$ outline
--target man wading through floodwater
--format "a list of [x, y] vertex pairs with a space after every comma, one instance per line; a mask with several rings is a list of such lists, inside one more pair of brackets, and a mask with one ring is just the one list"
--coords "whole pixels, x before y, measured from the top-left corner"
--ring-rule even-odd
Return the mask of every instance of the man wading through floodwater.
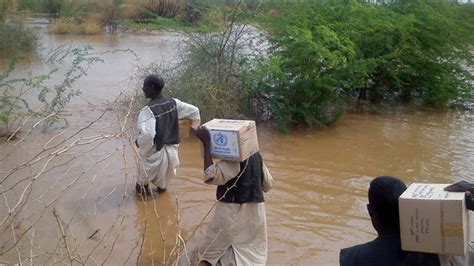
[[201, 121], [199, 111], [197, 107], [174, 98], [170, 98], [162, 95], [162, 91], [165, 85], [163, 79], [157, 75], [150, 75], [145, 78], [142, 90], [143, 90], [145, 97], [151, 100], [139, 113], [137, 128], [138, 136], [135, 144], [139, 147], [142, 161], [143, 172], [139, 174], [136, 186], [137, 193], [150, 196], [152, 193], [150, 183], [157, 187], [157, 192], [162, 192], [166, 190], [170, 181], [176, 174], [176, 169], [180, 163], [178, 153], [178, 148], [180, 141], [178, 120], [183, 119], [191, 119], [191, 127], [195, 129], [199, 126]]
[[216, 194], [217, 202], [213, 217], [210, 221], [204, 238], [196, 249], [198, 258], [194, 262], [200, 265], [265, 265], [267, 260], [267, 230], [264, 193], [268, 192], [273, 184], [273, 178], [265, 164], [259, 151], [246, 160], [241, 162], [235, 161], [217, 160], [213, 162], [210, 147], [210, 133], [206, 128], [200, 127], [196, 132], [196, 136], [202, 141], [204, 152], [204, 183], [217, 186]]

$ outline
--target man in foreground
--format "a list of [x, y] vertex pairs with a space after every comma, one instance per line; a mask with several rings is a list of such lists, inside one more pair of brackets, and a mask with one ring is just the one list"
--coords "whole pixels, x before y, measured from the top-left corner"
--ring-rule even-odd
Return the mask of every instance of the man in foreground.
[[180, 163], [178, 153], [178, 148], [180, 141], [178, 120], [183, 119], [190, 119], [192, 128], [196, 129], [200, 124], [200, 115], [197, 107], [174, 98], [170, 98], [162, 95], [162, 91], [165, 85], [163, 79], [157, 75], [150, 75], [145, 78], [142, 90], [143, 90], [145, 97], [151, 100], [139, 113], [137, 126], [138, 136], [136, 143], [139, 148], [142, 159], [143, 172], [138, 177], [136, 188], [137, 193], [144, 195], [151, 195], [150, 183], [154, 184], [157, 188], [158, 192], [165, 191], [170, 181], [176, 174], [176, 170]]
[[369, 202], [367, 207], [374, 229], [378, 232], [378, 237], [374, 240], [367, 243], [340, 250], [340, 265], [345, 266], [354, 265], [375, 266], [382, 265], [386, 266], [413, 265], [424, 265], [428, 266], [440, 264], [437, 254], [432, 254], [403, 251], [401, 248], [398, 199], [402, 193], [406, 190], [406, 185], [400, 180], [396, 178], [388, 176], [380, 176], [371, 181], [368, 194]]
[[264, 192], [268, 192], [272, 188], [273, 178], [263, 162], [262, 157], [258, 151], [248, 159], [242, 162], [219, 160], [214, 163], [211, 158], [210, 147], [210, 135], [207, 129], [200, 127], [195, 134], [201, 140], [204, 150], [204, 183], [217, 186], [216, 196], [218, 200], [214, 215], [208, 226], [204, 240], [197, 248], [199, 265], [265, 265], [267, 258], [267, 235], [266, 216], [264, 202]]

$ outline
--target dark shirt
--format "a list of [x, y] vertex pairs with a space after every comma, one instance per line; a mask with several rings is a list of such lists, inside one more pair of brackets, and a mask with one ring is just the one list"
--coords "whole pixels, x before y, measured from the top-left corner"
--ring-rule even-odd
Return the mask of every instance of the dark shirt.
[[440, 266], [439, 257], [435, 254], [403, 251], [401, 248], [400, 237], [398, 236], [386, 236], [378, 237], [374, 240], [367, 243], [340, 250], [340, 265], [343, 266], [420, 266]]

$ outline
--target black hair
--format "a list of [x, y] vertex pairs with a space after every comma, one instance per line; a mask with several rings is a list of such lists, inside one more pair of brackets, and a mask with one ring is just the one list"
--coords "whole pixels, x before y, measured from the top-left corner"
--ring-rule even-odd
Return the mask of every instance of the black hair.
[[143, 86], [145, 87], [149, 87], [153, 86], [154, 88], [157, 92], [161, 92], [165, 85], [164, 81], [160, 76], [156, 74], [151, 74], [153, 75], [149, 75], [145, 78]]
[[400, 180], [394, 177], [388, 176], [380, 176], [371, 181], [368, 196], [371, 207], [376, 213], [381, 226], [395, 226], [399, 225], [399, 209], [398, 200], [400, 196], [407, 188], [405, 184]]

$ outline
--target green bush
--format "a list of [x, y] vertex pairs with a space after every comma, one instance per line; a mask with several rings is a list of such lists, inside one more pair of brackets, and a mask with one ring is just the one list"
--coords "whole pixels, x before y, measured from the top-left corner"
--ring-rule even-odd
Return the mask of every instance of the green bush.
[[242, 85], [234, 76], [235, 70], [231, 62], [232, 55], [218, 55], [218, 45], [223, 40], [217, 35], [212, 37], [208, 36], [198, 40], [196, 43], [188, 43], [185, 49], [183, 57], [179, 62], [177, 68], [163, 68], [159, 66], [155, 66], [147, 70], [147, 73], [159, 73], [164, 77], [166, 85], [165, 94], [191, 103], [199, 107], [201, 111], [202, 120], [207, 121], [213, 118], [229, 118], [234, 117], [242, 112], [242, 107], [246, 101], [246, 96], [243, 90]]
[[409, 49], [405, 49], [406, 53], [401, 56], [403, 62], [407, 65], [405, 73], [400, 75], [401, 85], [401, 95], [410, 100], [418, 100], [425, 104], [440, 107], [454, 101], [473, 101], [472, 95], [473, 91], [473, 81], [474, 77], [468, 68], [473, 66], [474, 58], [471, 49], [474, 39], [474, 4], [460, 5], [447, 3], [411, 2], [403, 5], [395, 5], [391, 8], [402, 17], [415, 17], [414, 21], [410, 28], [413, 41], [405, 43], [412, 45]]
[[374, 103], [383, 103], [406, 102], [425, 105], [444, 106], [455, 101], [465, 101], [473, 91], [473, 75], [466, 69], [473, 66], [473, 56], [469, 49], [473, 42], [473, 26], [472, 5], [460, 5], [449, 3], [435, 3], [420, 1], [411, 1], [407, 4], [396, 3], [375, 5], [354, 1], [336, 2], [332, 0], [318, 3], [307, 3], [282, 5], [279, 16], [265, 17], [266, 26], [271, 34], [272, 48], [269, 52], [269, 59], [262, 62], [254, 73], [249, 76], [249, 88], [255, 95], [268, 95], [273, 113], [283, 130], [291, 123], [326, 124], [333, 122], [342, 111], [344, 100], [350, 99], [367, 100]]
[[187, 0], [149, 0], [142, 6], [142, 10], [143, 14], [141, 15], [145, 18], [153, 18], [159, 16], [165, 18], [175, 18], [181, 14], [184, 10], [187, 4]]
[[247, 112], [249, 100], [242, 76], [244, 69], [243, 61], [249, 61], [247, 52], [253, 48], [246, 41], [250, 36], [252, 29], [246, 25], [236, 23], [242, 14], [249, 12], [244, 5], [222, 14], [221, 20], [229, 22], [222, 32], [186, 33], [187, 37], [180, 58], [174, 67], [165, 68], [160, 65], [153, 65], [144, 70], [145, 74], [158, 73], [164, 77], [166, 85], [165, 94], [191, 103], [200, 107], [202, 120], [206, 121], [215, 118], [233, 118]]
[[9, 58], [13, 55], [20, 57], [26, 53], [34, 51], [37, 45], [38, 39], [35, 33], [31, 30], [25, 27], [20, 23], [4, 23], [0, 21], [0, 58]]
[[19, 0], [17, 1], [18, 5], [18, 9], [21, 10], [25, 10], [34, 11], [38, 9], [38, 1], [34, 0]]
[[10, 7], [12, 2], [12, 0], [0, 0], [0, 20], [4, 20], [3, 19], [5, 15], [5, 14]]
[[64, 0], [41, 0], [40, 4], [41, 8], [41, 11], [47, 13], [51, 14], [55, 14], [59, 15], [60, 12], [65, 2]]
[[[76, 81], [87, 75], [87, 72], [94, 63], [102, 62], [101, 58], [94, 54], [91, 47], [87, 46], [80, 48], [73, 48], [65, 49], [61, 45], [55, 52], [53, 57], [44, 59], [47, 62], [60, 62], [67, 58], [72, 60], [71, 65], [67, 66], [62, 81], [55, 84], [47, 84], [53, 76], [57, 74], [58, 68], [42, 75], [38, 75], [26, 74], [19, 77], [12, 77], [16, 66], [16, 58], [12, 59], [8, 69], [4, 72], [0, 72], [0, 137], [6, 137], [10, 139], [19, 131], [26, 118], [39, 117], [43, 119], [43, 131], [53, 124], [57, 121], [61, 112], [69, 103], [72, 98], [82, 93], [73, 87]], [[36, 96], [41, 104], [30, 109], [30, 103], [25, 99], [31, 99], [31, 96]]]

